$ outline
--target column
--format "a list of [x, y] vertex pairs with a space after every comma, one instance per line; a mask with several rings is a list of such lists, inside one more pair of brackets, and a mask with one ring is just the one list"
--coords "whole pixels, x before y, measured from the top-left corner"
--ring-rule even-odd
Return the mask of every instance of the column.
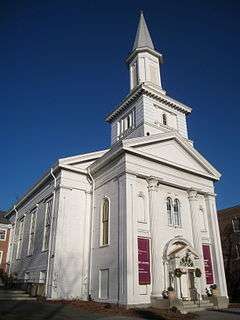
[[191, 189], [191, 190], [188, 191], [189, 196], [189, 200], [191, 213], [192, 223], [193, 241], [194, 247], [200, 258], [201, 255], [202, 257], [202, 247], [201, 238], [200, 227], [199, 214], [199, 210], [197, 200], [198, 202], [197, 195], [197, 191]]
[[192, 189], [191, 188], [188, 192], [191, 214], [192, 222], [192, 226], [193, 242], [194, 248], [197, 253], [199, 257], [199, 266], [201, 270], [202, 274], [201, 281], [201, 294], [204, 295], [206, 294], [205, 289], [205, 272], [203, 256], [202, 249], [202, 244], [200, 226], [199, 208], [197, 191]]
[[158, 189], [159, 182], [157, 178], [151, 177], [148, 179], [149, 201], [150, 221], [151, 243], [151, 252], [152, 274], [152, 297], [162, 297], [162, 293], [164, 285], [164, 271], [162, 257], [160, 247], [159, 231], [160, 227], [160, 199]]
[[212, 260], [214, 272], [214, 278], [215, 282], [218, 286], [219, 287], [221, 296], [225, 296], [226, 297], [228, 296], [227, 291], [223, 258], [222, 251], [220, 236], [218, 222], [216, 206], [215, 195], [211, 194], [206, 194], [205, 199], [207, 210], [208, 221], [211, 240], [212, 250]]

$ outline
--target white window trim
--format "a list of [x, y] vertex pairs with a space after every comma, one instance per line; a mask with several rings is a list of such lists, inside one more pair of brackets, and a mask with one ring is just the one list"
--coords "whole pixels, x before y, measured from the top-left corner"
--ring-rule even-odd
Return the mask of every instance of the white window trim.
[[175, 224], [175, 220], [174, 222], [174, 227], [177, 228], [181, 228], [182, 226], [182, 219], [181, 210], [182, 212], [181, 207], [182, 209], [181, 204], [181, 203], [179, 199], [177, 198], [175, 198], [173, 202], [173, 211], [174, 219], [175, 219], [174, 206], [174, 202], [177, 201], [178, 203], [178, 218], [179, 224]]
[[0, 241], [6, 241], [7, 237], [7, 229], [3, 228], [0, 228], [0, 230], [5, 232], [4, 239], [1, 239], [0, 237]]
[[[180, 228], [182, 228], [182, 206], [180, 200], [176, 197], [172, 198], [169, 194], [165, 199], [165, 204], [167, 215], [168, 223], [167, 223], [169, 227]], [[174, 203], [174, 202], [176, 200], [177, 200], [179, 205], [178, 218], [178, 219], [180, 223], [178, 224], [175, 223]], [[171, 223], [169, 223], [169, 216], [167, 208], [167, 204], [168, 198], [171, 199], [171, 210], [170, 214], [171, 218]]]
[[[46, 229], [47, 211], [48, 205], [47, 205], [51, 200], [52, 202], [52, 210], [53, 208], [53, 197], [52, 195], [50, 196], [49, 197], [45, 199], [44, 203], [45, 207], [44, 214], [44, 226], [43, 239], [42, 248], [42, 252], [48, 251], [49, 249], [49, 245], [48, 243], [48, 248], [45, 248], [45, 241]], [[49, 233], [50, 231], [50, 236], [51, 238], [52, 218], [53, 210], [51, 213], [51, 222], [49, 228], [50, 228]]]
[[[110, 281], [109, 283], [110, 278], [109, 280], [110, 276], [110, 269], [108, 268], [102, 268], [104, 269], [100, 269], [99, 272], [99, 293], [98, 295], [100, 300], [108, 300], [109, 298], [109, 293], [110, 289], [109, 287]], [[103, 298], [105, 297], [101, 297], [102, 292], [101, 287], [101, 281], [102, 281], [101, 277], [102, 275], [102, 271], [108, 271], [108, 282], [107, 293], [107, 297]]]
[[[108, 196], [104, 196], [101, 201], [100, 219], [100, 232], [99, 247], [101, 248], [110, 246], [110, 219], [111, 213], [110, 215], [111, 209], [111, 205], [110, 198]], [[108, 224], [108, 242], [107, 244], [103, 244], [102, 237], [103, 239], [103, 225], [102, 221], [103, 213], [103, 203], [105, 199], [107, 199], [109, 203], [109, 207]]]
[[[165, 198], [165, 203], [167, 214], [168, 226], [172, 227], [174, 226], [173, 219], [173, 213], [172, 198], [169, 196], [167, 196], [166, 200]], [[170, 208], [171, 206], [170, 213], [171, 222], [169, 222], [169, 214], [168, 210], [169, 211], [167, 207], [168, 205], [168, 199], [172, 200], [171, 201]]]
[[[28, 248], [27, 255], [29, 256], [33, 255], [34, 249], [34, 244], [36, 231], [37, 213], [37, 207], [33, 209], [30, 213], [30, 222], [29, 233], [28, 244]], [[30, 232], [32, 231], [32, 218], [34, 214], [35, 216], [35, 221], [34, 232]], [[32, 252], [30, 253], [31, 236], [32, 234], [34, 235], [33, 238], [33, 243]]]
[[[18, 232], [17, 247], [16, 256], [16, 260], [17, 260], [21, 259], [22, 253], [22, 248], [24, 235], [25, 219], [25, 215], [23, 215], [20, 219], [19, 217], [18, 223], [19, 221]], [[22, 234], [20, 234], [20, 225], [22, 222]]]
[[[134, 130], [135, 128], [135, 108], [133, 108], [121, 118], [117, 121], [117, 139], [119, 139], [123, 137]], [[130, 127], [127, 128], [128, 119], [129, 115], [131, 119], [130, 123], [131, 121]]]
[[147, 206], [145, 194], [141, 191], [139, 191], [137, 195], [139, 197], [137, 198], [142, 198], [143, 200], [144, 207], [143, 210], [144, 208], [143, 217], [145, 219], [141, 220], [137, 217], [137, 222], [143, 224], [147, 224]]

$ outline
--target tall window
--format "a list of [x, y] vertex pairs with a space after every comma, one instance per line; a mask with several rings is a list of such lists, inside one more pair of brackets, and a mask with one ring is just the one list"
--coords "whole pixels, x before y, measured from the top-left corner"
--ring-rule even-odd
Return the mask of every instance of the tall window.
[[135, 115], [134, 108], [132, 111], [125, 116], [119, 121], [118, 120], [117, 127], [117, 132], [118, 138], [119, 138], [123, 136], [128, 132], [134, 128], [135, 124], [134, 113]]
[[44, 237], [43, 246], [43, 250], [48, 250], [49, 248], [50, 232], [51, 226], [52, 212], [52, 208], [53, 200], [52, 198], [46, 202], [45, 205], [45, 220]]
[[36, 220], [37, 210], [34, 210], [31, 214], [31, 219], [29, 232], [29, 236], [28, 251], [28, 255], [32, 255], [33, 254], [34, 246], [35, 231], [36, 227]]
[[104, 198], [102, 208], [102, 234], [101, 245], [108, 245], [109, 243], [109, 200], [106, 198]]
[[17, 231], [17, 244], [16, 255], [16, 259], [20, 259], [21, 255], [22, 246], [24, 230], [24, 217], [20, 219], [18, 224]]
[[174, 201], [169, 197], [168, 196], [166, 203], [168, 220], [168, 224], [169, 226], [173, 226], [177, 227], [181, 226], [181, 218], [180, 207], [180, 203], [178, 199], [175, 199]]
[[170, 197], [168, 197], [167, 200], [167, 210], [168, 220], [168, 224], [171, 225], [173, 224], [172, 213], [172, 201]]
[[180, 208], [180, 204], [178, 199], [175, 199], [174, 202], [174, 211], [173, 209], [174, 215], [174, 225], [177, 226], [181, 226]]
[[162, 121], [163, 125], [167, 125], [167, 116], [164, 112], [162, 115]]

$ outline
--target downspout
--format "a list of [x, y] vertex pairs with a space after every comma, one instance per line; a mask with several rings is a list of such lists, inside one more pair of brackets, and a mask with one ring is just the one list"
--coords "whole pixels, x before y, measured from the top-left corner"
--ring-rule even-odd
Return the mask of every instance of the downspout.
[[90, 241], [89, 247], [90, 245], [89, 252], [89, 257], [88, 276], [88, 296], [90, 301], [91, 299], [91, 285], [92, 271], [91, 273], [92, 267], [92, 247], [93, 235], [92, 237], [93, 229], [93, 224], [94, 210], [95, 192], [94, 194], [95, 187], [95, 183], [93, 177], [91, 173], [90, 168], [88, 168], [88, 173], [91, 181], [92, 187], [91, 211], [90, 216], [90, 236], [89, 243]]
[[15, 214], [14, 228], [13, 239], [11, 239], [12, 241], [11, 251], [10, 253], [9, 262], [10, 262], [8, 274], [10, 277], [11, 273], [11, 269], [13, 262], [13, 255], [15, 247], [15, 243], [16, 231], [18, 215], [18, 210], [17, 210], [15, 205], [14, 204], [13, 211], [14, 209], [16, 216]]
[[52, 279], [49, 277], [50, 267], [50, 261], [52, 254], [52, 245], [53, 227], [55, 203], [56, 185], [56, 177], [53, 172], [53, 168], [51, 168], [50, 173], [54, 180], [53, 199], [52, 207], [51, 220], [50, 232], [49, 239], [49, 246], [48, 250], [47, 267], [46, 278], [45, 293], [45, 297], [48, 298], [48, 293], [50, 286], [52, 287], [51, 283], [48, 281]]

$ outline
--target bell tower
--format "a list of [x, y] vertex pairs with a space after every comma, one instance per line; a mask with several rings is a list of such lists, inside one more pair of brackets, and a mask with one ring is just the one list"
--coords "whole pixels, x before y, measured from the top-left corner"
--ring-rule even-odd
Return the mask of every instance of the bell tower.
[[140, 17], [140, 18], [134, 43], [131, 54], [129, 56], [126, 61], [129, 66], [130, 78], [130, 89], [133, 90], [137, 86], [142, 83], [146, 83], [161, 90], [162, 89], [160, 69], [160, 66], [163, 62], [162, 55], [155, 50], [146, 22], [142, 11]]
[[133, 138], [147, 136], [164, 133], [171, 131], [176, 131], [188, 140], [188, 136], [186, 119], [186, 115], [191, 112], [191, 108], [168, 96], [162, 86], [160, 69], [163, 62], [162, 54], [156, 51], [147, 26], [142, 11], [140, 17], [134, 43], [132, 50], [126, 61], [129, 68], [130, 78], [130, 92], [116, 108], [107, 116], [106, 121], [111, 124], [111, 143], [112, 145], [123, 139]]

